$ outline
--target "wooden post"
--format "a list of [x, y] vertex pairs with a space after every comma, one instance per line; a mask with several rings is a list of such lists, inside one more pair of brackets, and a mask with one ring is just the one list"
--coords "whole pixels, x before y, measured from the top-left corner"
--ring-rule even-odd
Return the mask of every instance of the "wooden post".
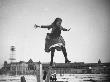
[[42, 71], [42, 64], [40, 62], [40, 82], [43, 82], [43, 78]]
[[38, 66], [36, 72], [37, 82], [43, 82], [42, 73], [42, 64], [39, 62], [37, 66]]

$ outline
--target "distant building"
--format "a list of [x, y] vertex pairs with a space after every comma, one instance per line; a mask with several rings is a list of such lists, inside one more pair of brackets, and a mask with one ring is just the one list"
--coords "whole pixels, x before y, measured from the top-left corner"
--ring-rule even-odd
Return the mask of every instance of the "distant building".
[[[60, 75], [67, 74], [110, 74], [110, 63], [101, 63], [101, 61], [99, 62], [98, 60], [98, 63], [90, 63], [78, 62], [66, 64], [64, 63], [54, 63], [53, 72], [56, 72], [58, 74], [62, 74]], [[43, 70], [47, 70], [47, 67], [50, 65], [48, 64], [43, 64]]]
[[3, 66], [0, 70], [0, 74], [8, 74], [10, 70], [10, 64], [7, 63], [7, 61], [4, 61], [4, 65]]
[[31, 74], [32, 75], [36, 73], [37, 68], [40, 68], [36, 66], [40, 66], [36, 64], [39, 64], [39, 62], [33, 62], [31, 58], [28, 62], [21, 61], [19, 62], [15, 62], [11, 63], [10, 69], [10, 73], [15, 75], [16, 73], [17, 75], [24, 74]]
[[10, 73], [15, 75], [26, 74], [28, 69], [28, 64], [27, 66], [26, 62], [22, 61], [18, 62], [15, 62], [11, 63], [10, 69]]
[[[53, 70], [52, 69], [53, 74], [55, 71], [55, 73], [63, 75], [64, 74], [92, 74], [90, 73], [95, 74], [110, 74], [110, 63], [101, 63], [101, 60], [99, 59], [98, 63], [92, 63], [76, 62], [67, 64], [63, 63], [54, 63]], [[21, 61], [19, 62], [13, 62], [9, 64], [8, 64], [5, 60], [4, 65], [0, 71], [1, 74], [6, 74], [8, 73], [14, 75], [20, 75], [24, 74], [29, 75], [33, 75], [39, 72], [39, 70], [41, 62], [33, 62], [31, 58], [28, 62]], [[49, 63], [42, 63], [42, 67], [43, 71], [47, 71], [49, 66]]]

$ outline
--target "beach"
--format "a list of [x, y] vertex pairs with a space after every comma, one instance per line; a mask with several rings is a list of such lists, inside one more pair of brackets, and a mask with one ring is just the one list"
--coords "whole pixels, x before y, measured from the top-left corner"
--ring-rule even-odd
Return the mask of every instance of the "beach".
[[[106, 74], [66, 74], [60, 75], [62, 74], [57, 74], [56, 77], [57, 77], [57, 81], [61, 81], [68, 82], [66, 81], [71, 82], [109, 82], [110, 78], [110, 76]], [[26, 81], [27, 82], [37, 82], [36, 76], [34, 75], [18, 75], [14, 76], [4, 75], [0, 75], [0, 82], [21, 82], [20, 78], [23, 76], [25, 77]]]

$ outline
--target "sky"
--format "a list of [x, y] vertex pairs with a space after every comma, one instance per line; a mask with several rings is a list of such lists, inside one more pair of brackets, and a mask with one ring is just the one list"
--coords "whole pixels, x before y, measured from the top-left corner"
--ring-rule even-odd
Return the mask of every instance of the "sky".
[[[46, 53], [44, 50], [45, 46], [45, 41], [46, 33], [51, 32], [51, 30], [38, 28], [34, 30], [34, 24], [41, 25], [48, 25], [52, 23], [56, 17], [58, 17], [62, 18], [62, 26], [67, 29], [71, 28], [71, 30], [69, 31], [62, 31], [62, 35], [66, 43], [66, 47], [68, 55], [68, 59], [72, 62], [78, 62], [93, 63], [97, 63], [97, 62], [100, 58], [102, 62], [110, 62], [110, 33], [110, 27], [109, 29], [110, 23], [110, 4], [109, 0], [0, 0], [0, 66], [2, 66], [4, 61], [6, 61], [10, 62], [9, 58], [10, 58], [11, 51], [10, 50], [11, 46], [15, 46], [16, 49], [15, 54], [16, 61], [25, 61], [27, 62], [30, 58], [35, 62], [39, 61], [44, 62], [50, 62], [50, 53]], [[55, 51], [54, 62], [60, 63], [61, 62], [65, 62], [64, 57], [61, 51]]]

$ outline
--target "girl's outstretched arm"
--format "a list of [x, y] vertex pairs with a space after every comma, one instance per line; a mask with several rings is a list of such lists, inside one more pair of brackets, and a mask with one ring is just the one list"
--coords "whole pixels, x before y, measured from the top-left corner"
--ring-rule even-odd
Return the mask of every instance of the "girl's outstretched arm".
[[50, 25], [42, 25], [39, 27], [44, 28], [48, 28], [48, 30], [51, 29], [52, 26]]
[[34, 27], [35, 29], [39, 27], [41, 27], [35, 24]]
[[42, 25], [40, 26], [35, 24], [34, 27], [36, 28], [40, 27], [41, 28], [48, 28], [48, 30], [51, 29], [51, 25]]
[[63, 28], [61, 25], [61, 30], [65, 31], [69, 31], [70, 29]]

